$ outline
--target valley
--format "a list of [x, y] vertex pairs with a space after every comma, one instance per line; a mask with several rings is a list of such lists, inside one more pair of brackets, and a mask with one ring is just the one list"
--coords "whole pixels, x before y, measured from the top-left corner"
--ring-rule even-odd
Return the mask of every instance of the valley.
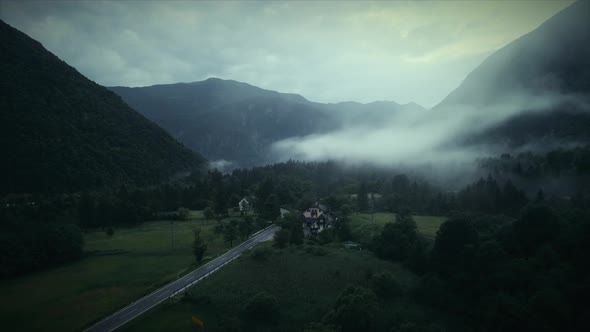
[[531, 2], [484, 1], [394, 2], [201, 1], [45, 2], [0, 0], [0, 147], [5, 155], [0, 165], [0, 318], [5, 331], [70, 331], [361, 332], [582, 331], [590, 327], [590, 267], [586, 254], [590, 249], [590, 2], [582, 0]]

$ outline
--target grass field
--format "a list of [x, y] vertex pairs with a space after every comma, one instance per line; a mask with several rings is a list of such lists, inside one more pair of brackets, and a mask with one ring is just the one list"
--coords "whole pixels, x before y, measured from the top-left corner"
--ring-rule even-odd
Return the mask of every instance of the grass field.
[[[374, 213], [374, 221], [371, 220], [371, 214], [352, 214], [350, 224], [353, 236], [363, 243], [368, 243], [372, 237], [380, 233], [385, 223], [395, 221], [395, 214], [391, 213]], [[419, 232], [429, 239], [434, 239], [437, 231], [441, 224], [447, 219], [446, 217], [430, 216], [423, 216], [415, 215], [413, 217], [418, 227]]]
[[[275, 296], [279, 302], [280, 312], [280, 323], [273, 327], [272, 331], [301, 331], [305, 323], [319, 321], [330, 310], [341, 291], [349, 284], [367, 284], [367, 276], [369, 272], [391, 271], [406, 290], [414, 281], [414, 276], [400, 265], [377, 259], [369, 251], [344, 250], [337, 243], [323, 248], [325, 255], [314, 254], [303, 247], [291, 247], [281, 250], [274, 250], [267, 260], [262, 262], [254, 260], [249, 254], [245, 254], [210, 278], [204, 280], [190, 290], [188, 295], [169, 302], [123, 327], [121, 331], [196, 331], [197, 327], [191, 321], [192, 314], [198, 317], [205, 323], [205, 330], [213, 331], [225, 320], [240, 321], [244, 306], [253, 295], [260, 291], [264, 291]], [[251, 327], [241, 325], [244, 331], [251, 331]]]
[[103, 232], [91, 232], [85, 235], [86, 245], [84, 250], [94, 253], [76, 262], [18, 278], [0, 281], [0, 293], [2, 297], [0, 304], [0, 319], [4, 331], [74, 331], [80, 329], [138, 298], [183, 273], [194, 264], [194, 257], [190, 248], [192, 241], [192, 230], [198, 227], [202, 228], [202, 235], [208, 243], [208, 251], [205, 256], [216, 256], [229, 248], [221, 238], [213, 233], [214, 221], [205, 220], [200, 212], [191, 212], [190, 220], [174, 222], [175, 236], [175, 249], [171, 248], [171, 228], [170, 221], [162, 221], [148, 222], [133, 228], [117, 228], [113, 237], [109, 237]]

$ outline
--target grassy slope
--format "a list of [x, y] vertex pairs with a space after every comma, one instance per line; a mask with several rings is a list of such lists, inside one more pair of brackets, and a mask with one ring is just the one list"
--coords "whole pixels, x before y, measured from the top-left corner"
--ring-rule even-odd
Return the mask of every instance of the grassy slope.
[[190, 247], [192, 239], [192, 229], [201, 227], [205, 238], [208, 242], [208, 255], [215, 256], [228, 249], [219, 235], [214, 235], [212, 227], [215, 221], [205, 221], [200, 212], [193, 212], [189, 221], [175, 222], [175, 250], [171, 251], [170, 221], [149, 222], [134, 228], [115, 230], [115, 234], [111, 239], [102, 232], [94, 232], [86, 234], [86, 250], [120, 250], [118, 254], [106, 255], [91, 255], [75, 263], [10, 280], [0, 281], [0, 293], [2, 297], [0, 304], [0, 319], [3, 323], [3, 327], [11, 331], [34, 331], [38, 330], [63, 331], [79, 330], [90, 323], [127, 304], [160, 285], [175, 278], [195, 262]]
[[345, 286], [352, 284], [366, 284], [366, 277], [368, 272], [390, 271], [398, 277], [399, 282], [407, 288], [413, 283], [413, 275], [397, 264], [377, 259], [368, 251], [345, 250], [334, 244], [325, 248], [327, 254], [323, 256], [314, 255], [301, 248], [292, 247], [282, 250], [274, 250], [268, 260], [263, 262], [255, 261], [247, 253], [211, 277], [198, 284], [190, 290], [190, 296], [176, 300], [172, 300], [161, 307], [124, 327], [121, 331], [194, 331], [196, 327], [191, 321], [191, 316], [195, 315], [204, 321], [207, 330], [213, 330], [222, 320], [241, 316], [244, 306], [253, 295], [260, 291], [264, 291], [274, 295], [278, 299], [281, 312], [280, 325], [275, 327], [277, 331], [299, 331], [308, 322], [321, 320], [333, 305], [335, 300]]
[[[350, 224], [353, 235], [356, 238], [361, 242], [368, 243], [373, 236], [379, 234], [384, 224], [395, 220], [395, 214], [391, 213], [374, 213], [374, 222], [371, 222], [371, 214], [354, 214], [349, 218], [351, 219]], [[447, 219], [446, 217], [430, 216], [413, 216], [413, 217], [417, 224], [419, 232], [429, 239], [434, 239], [437, 231], [441, 224]]]

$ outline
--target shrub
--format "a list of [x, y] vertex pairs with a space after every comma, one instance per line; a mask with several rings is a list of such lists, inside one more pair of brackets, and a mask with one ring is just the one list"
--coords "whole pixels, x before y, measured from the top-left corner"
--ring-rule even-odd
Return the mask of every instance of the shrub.
[[399, 284], [395, 278], [390, 272], [385, 271], [373, 275], [370, 280], [370, 287], [375, 293], [378, 297], [386, 299], [391, 298], [397, 295], [401, 294], [401, 288]]
[[251, 256], [254, 260], [259, 261], [266, 261], [270, 255], [271, 254], [271, 250], [269, 248], [265, 247], [257, 247], [252, 251]]
[[280, 316], [280, 312], [279, 305], [277, 299], [273, 296], [265, 292], [259, 292], [254, 296], [246, 306], [244, 311], [246, 317], [250, 320], [254, 322], [265, 323], [270, 323], [278, 321]]
[[306, 246], [305, 249], [306, 252], [315, 256], [323, 256], [327, 255], [327, 251], [324, 248], [316, 246]]
[[186, 220], [189, 218], [190, 214], [190, 213], [189, 209], [182, 207], [178, 209], [176, 213], [178, 221], [179, 220]]

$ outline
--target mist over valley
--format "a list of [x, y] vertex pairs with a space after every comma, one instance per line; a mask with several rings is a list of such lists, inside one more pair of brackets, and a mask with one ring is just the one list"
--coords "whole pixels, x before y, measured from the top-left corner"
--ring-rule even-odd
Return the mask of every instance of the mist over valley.
[[589, 328], [590, 266], [587, 257], [590, 241], [590, 1], [120, 1], [0, 1], [0, 147], [5, 155], [0, 167], [0, 319], [9, 331], [251, 331], [306, 332], [583, 331]]

